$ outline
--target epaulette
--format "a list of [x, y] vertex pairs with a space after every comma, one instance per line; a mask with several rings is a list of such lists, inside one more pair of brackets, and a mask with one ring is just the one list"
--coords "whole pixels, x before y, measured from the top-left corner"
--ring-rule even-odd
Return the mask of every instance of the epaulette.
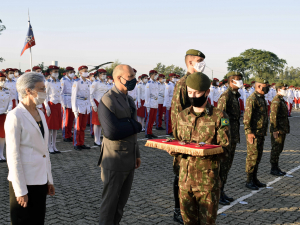
[[76, 81], [81, 80], [79, 79], [81, 78], [77, 78], [77, 79], [74, 80]]
[[171, 85], [171, 83], [168, 83], [168, 85]]
[[276, 101], [272, 101], [272, 103], [281, 103], [277, 101]]
[[151, 83], [151, 81], [148, 81], [148, 83]]
[[49, 80], [48, 78], [47, 82], [51, 82], [50, 78]]
[[62, 80], [66, 80], [66, 78], [64, 76]]

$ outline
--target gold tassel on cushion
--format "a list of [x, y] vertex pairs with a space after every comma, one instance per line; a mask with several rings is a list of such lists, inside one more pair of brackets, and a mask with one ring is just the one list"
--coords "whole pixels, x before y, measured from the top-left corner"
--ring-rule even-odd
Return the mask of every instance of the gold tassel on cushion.
[[162, 143], [149, 140], [148, 140], [145, 145], [147, 147], [155, 148], [167, 151], [171, 151], [173, 153], [177, 153], [186, 154], [194, 156], [199, 156], [197, 157], [212, 155], [223, 153], [223, 148], [220, 146], [219, 146], [215, 148], [205, 149], [201, 149], [201, 147], [197, 148], [193, 148], [182, 146], [180, 146], [169, 144], [173, 142]]

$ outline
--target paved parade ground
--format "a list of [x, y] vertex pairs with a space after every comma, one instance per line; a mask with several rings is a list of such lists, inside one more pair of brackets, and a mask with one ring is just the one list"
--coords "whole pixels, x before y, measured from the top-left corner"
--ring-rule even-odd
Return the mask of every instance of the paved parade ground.
[[[257, 191], [251, 191], [245, 187], [246, 175], [245, 171], [246, 143], [243, 126], [240, 127], [241, 137], [241, 143], [238, 144], [233, 164], [229, 174], [228, 184], [225, 188], [227, 195], [234, 197], [236, 201], [225, 207], [220, 205], [217, 224], [300, 224], [300, 110], [293, 112], [290, 119], [291, 133], [287, 136], [284, 151], [281, 155], [279, 164], [282, 170], [289, 172], [293, 177], [277, 177], [270, 175], [270, 165], [269, 161], [271, 146], [270, 133], [266, 138], [263, 157], [259, 168], [258, 177], [263, 182], [269, 183], [269, 188], [264, 188]], [[85, 225], [98, 224], [99, 209], [101, 202], [101, 195], [103, 186], [100, 176], [100, 169], [97, 165], [100, 148], [95, 146], [90, 150], [74, 151], [71, 143], [62, 142], [61, 133], [59, 133], [57, 146], [59, 150], [63, 151], [62, 154], [51, 155], [52, 170], [56, 192], [56, 196], [47, 198], [46, 224], [80, 224]], [[144, 133], [138, 134], [142, 165], [136, 172], [131, 192], [121, 224], [142, 224], [159, 224], [163, 225], [180, 223], [173, 222], [173, 209], [174, 205], [173, 194], [173, 185], [172, 157], [165, 152], [161, 150], [144, 147], [146, 141]], [[9, 208], [9, 199], [7, 175], [8, 171], [6, 163], [0, 163], [0, 225], [10, 225]], [[86, 144], [93, 146], [93, 140], [86, 131]], [[165, 137], [165, 132], [153, 130], [155, 135]]]

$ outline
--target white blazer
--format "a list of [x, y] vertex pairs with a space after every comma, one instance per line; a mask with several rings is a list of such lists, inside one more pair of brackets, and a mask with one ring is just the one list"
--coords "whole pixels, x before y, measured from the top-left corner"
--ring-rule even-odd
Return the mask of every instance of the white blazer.
[[8, 113], [6, 119], [4, 127], [6, 136], [7, 162], [9, 170], [8, 176], [8, 180], [12, 182], [13, 187], [16, 197], [25, 196], [28, 192], [26, 185], [36, 185], [53, 184], [53, 180], [51, 170], [51, 164], [48, 149], [48, 142], [49, 130], [43, 113], [38, 109], [44, 128], [44, 139], [37, 123], [21, 102], [17, 107]]

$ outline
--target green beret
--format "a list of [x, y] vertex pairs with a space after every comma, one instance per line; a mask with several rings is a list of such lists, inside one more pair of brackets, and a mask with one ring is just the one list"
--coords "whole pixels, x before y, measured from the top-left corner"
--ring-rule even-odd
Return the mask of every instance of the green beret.
[[265, 84], [269, 84], [268, 80], [264, 78], [260, 77], [256, 77], [255, 80], [255, 82]]
[[242, 73], [233, 71], [232, 71], [228, 73], [227, 72], [227, 76], [228, 78], [232, 76], [241, 76], [242, 79], [243, 77]]
[[275, 87], [288, 87], [288, 85], [282, 82], [277, 82], [279, 83], [276, 83]]
[[186, 53], [186, 55], [201, 56], [199, 57], [205, 58], [205, 56], [201, 51], [193, 49], [189, 49]]
[[211, 82], [208, 76], [200, 72], [195, 72], [187, 77], [186, 81], [186, 85], [191, 88], [195, 90], [201, 91], [205, 91], [209, 89], [211, 84]]

